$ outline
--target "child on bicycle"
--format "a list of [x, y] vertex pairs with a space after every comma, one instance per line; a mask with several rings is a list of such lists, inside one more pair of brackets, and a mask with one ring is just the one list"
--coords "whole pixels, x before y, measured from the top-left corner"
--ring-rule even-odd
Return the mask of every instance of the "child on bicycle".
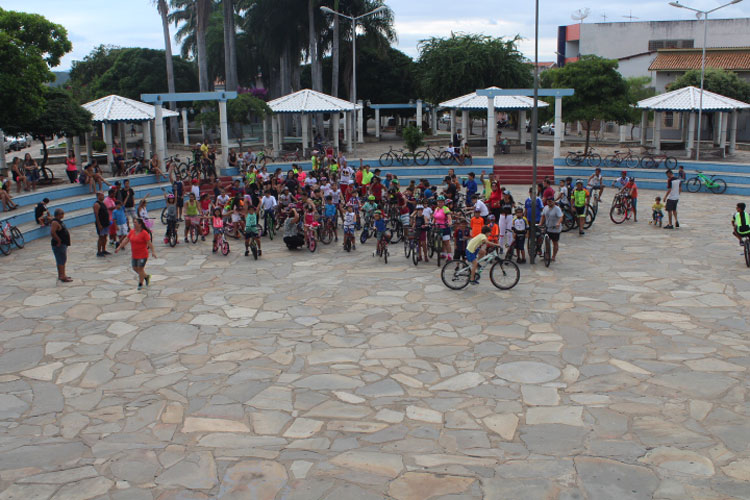
[[664, 214], [663, 215], [663, 210], [665, 206], [661, 201], [661, 197], [655, 197], [655, 202], [652, 206], [652, 221], [648, 222], [651, 224], [662, 226], [662, 222]]
[[311, 202], [303, 203], [303, 218], [305, 229], [304, 234], [306, 247], [309, 243], [309, 237], [312, 236], [313, 238], [318, 225], [315, 207]]
[[166, 199], [167, 203], [166, 208], [166, 214], [167, 226], [164, 238], [164, 242], [165, 244], [169, 242], [169, 236], [171, 232], [176, 231], [177, 217], [177, 206], [176, 202], [175, 195], [171, 193], [167, 194], [165, 191], [164, 195]]
[[427, 248], [427, 221], [424, 215], [424, 208], [421, 204], [417, 206], [413, 215], [412, 224], [412, 230], [418, 242], [417, 255], [418, 253], [418, 260], [422, 260], [421, 254], [424, 256], [424, 262], [429, 262]]
[[375, 195], [369, 195], [368, 200], [362, 207], [362, 211], [364, 215], [366, 221], [371, 220], [374, 212], [377, 208], [377, 204], [375, 202]]
[[518, 206], [515, 210], [515, 218], [512, 225], [517, 256], [517, 263], [522, 264], [526, 262], [525, 255], [525, 240], [529, 231], [529, 225], [528, 221], [524, 215], [524, 209]]
[[219, 236], [223, 233], [224, 227], [224, 221], [222, 213], [222, 209], [219, 207], [215, 207], [213, 211], [212, 221], [213, 233], [214, 236], [213, 241], [213, 253], [216, 253], [218, 248], [218, 242]]
[[387, 229], [386, 221], [382, 216], [382, 212], [379, 210], [375, 210], [373, 214], [374, 220], [373, 224], [376, 234], [376, 241], [380, 242], [384, 239], [386, 243], [390, 240], [390, 233]]
[[356, 249], [354, 234], [356, 221], [356, 218], [351, 204], [346, 205], [346, 213], [344, 217], [344, 236], [345, 244], [349, 242], [351, 249]]
[[333, 198], [332, 194], [325, 197], [324, 216], [324, 220], [326, 224], [330, 224], [332, 226], [335, 238], [334, 241], [338, 241], [337, 222], [337, 206], [333, 202]]
[[487, 254], [483, 247], [498, 247], [500, 246], [489, 241], [488, 236], [491, 230], [490, 230], [489, 226], [484, 226], [481, 230], [480, 234], [474, 237], [468, 242], [465, 253], [466, 259], [471, 264], [470, 283], [474, 285], [479, 285], [479, 280], [476, 275], [479, 261]]
[[244, 231], [245, 239], [245, 256], [249, 256], [250, 239], [254, 240], [258, 250], [258, 256], [262, 256], [261, 245], [261, 240], [259, 234], [257, 214], [255, 206], [249, 204], [247, 214], [245, 220], [245, 227]]
[[189, 198], [185, 205], [185, 217], [186, 223], [185, 227], [184, 240], [187, 244], [188, 240], [188, 236], [192, 226], [195, 225], [197, 230], [198, 223], [199, 219], [199, 206], [195, 195], [192, 191], [189, 195]]

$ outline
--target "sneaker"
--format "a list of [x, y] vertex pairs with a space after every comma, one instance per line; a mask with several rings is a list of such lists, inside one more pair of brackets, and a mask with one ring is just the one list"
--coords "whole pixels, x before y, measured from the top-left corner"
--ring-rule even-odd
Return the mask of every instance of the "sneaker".
[[479, 280], [477, 279], [473, 280], [472, 279], [469, 283], [472, 285], [477, 285], [479, 284]]
[[105, 250], [101, 253], [106, 256], [107, 255], [111, 255], [111, 253]]
[[586, 233], [583, 231], [579, 231], [579, 235], [582, 236]]
[[334, 241], [337, 242], [338, 240], [338, 239], [336, 236]]
[[145, 279], [145, 282], [146, 286], [149, 286], [150, 284], [151, 275], [149, 274], [148, 274]]
[[674, 226], [670, 224], [671, 225], [664, 226], [665, 229], [674, 229]]
[[676, 220], [675, 225], [675, 227], [678, 228], [680, 227], [679, 221], [678, 223]]
[[245, 256], [249, 256], [249, 250], [246, 249], [245, 253], [244, 254]]
[[521, 264], [525, 264], [526, 263], [526, 259], [522, 259], [518, 262]]
[[258, 255], [259, 257], [262, 256], [262, 251], [260, 250], [258, 250]]
[[97, 252], [97, 257], [105, 257], [105, 254], [101, 252]]
[[187, 237], [185, 237], [184, 240], [185, 243], [188, 243], [189, 242]]
[[144, 285], [139, 283], [137, 287], [137, 290], [140, 290], [138, 291], [142, 290], [143, 286]]
[[205, 241], [205, 236], [201, 236], [201, 240], [204, 241]]

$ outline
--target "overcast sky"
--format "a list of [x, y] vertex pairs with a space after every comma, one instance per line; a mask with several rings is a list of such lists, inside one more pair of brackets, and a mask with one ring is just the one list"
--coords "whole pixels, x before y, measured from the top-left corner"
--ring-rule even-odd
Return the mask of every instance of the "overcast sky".
[[[2, 9], [40, 13], [49, 19], [66, 27], [74, 50], [64, 58], [57, 70], [70, 69], [71, 61], [81, 59], [95, 47], [101, 44], [163, 48], [162, 30], [159, 15], [150, 0], [130, 0], [123, 2], [108, 0], [2, 0]], [[386, 0], [395, 13], [395, 24], [399, 39], [398, 48], [414, 58], [418, 57], [418, 41], [432, 36], [449, 36], [451, 32], [477, 33], [509, 37], [519, 34], [525, 39], [519, 44], [524, 54], [533, 59], [534, 19], [534, 4], [528, 1], [472, 0]], [[689, 11], [669, 6], [667, 1], [633, 1], [615, 0], [606, 3], [587, 0], [540, 0], [540, 61], [555, 59], [557, 26], [574, 23], [570, 16], [579, 9], [590, 8], [590, 15], [584, 22], [608, 22], [629, 21], [625, 16], [633, 16], [643, 20], [679, 20], [696, 19]], [[750, 0], [727, 7], [714, 16], [718, 17], [750, 17]], [[683, 0], [683, 4], [707, 10], [728, 2], [713, 0]]]

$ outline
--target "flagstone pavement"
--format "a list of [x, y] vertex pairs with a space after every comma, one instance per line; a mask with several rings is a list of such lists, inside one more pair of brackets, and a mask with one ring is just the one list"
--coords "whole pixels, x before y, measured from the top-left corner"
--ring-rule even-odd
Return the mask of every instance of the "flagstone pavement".
[[750, 276], [728, 223], [738, 197], [685, 194], [680, 204], [683, 228], [670, 231], [649, 226], [650, 205], [657, 192], [641, 190], [641, 222], [612, 225], [604, 205], [594, 226], [584, 237], [564, 234], [558, 261], [550, 267], [522, 265], [519, 286], [503, 293], [486, 282], [457, 293], [444, 287], [435, 264], [413, 267], [395, 245], [387, 266], [372, 257], [372, 244], [360, 245], [352, 255], [331, 244], [314, 254], [284, 250], [278, 241], [263, 241], [264, 255], [257, 263], [243, 256], [236, 241], [228, 258], [211, 253], [208, 242], [171, 249], [157, 242], [158, 257], [147, 264], [154, 276], [151, 286], [138, 293], [127, 254], [95, 259], [92, 228], [74, 229], [69, 266], [74, 283], [57, 285], [48, 241], [35, 241], [0, 262], [0, 499], [399, 499], [705, 499], [750, 498], [750, 401], [748, 397]]

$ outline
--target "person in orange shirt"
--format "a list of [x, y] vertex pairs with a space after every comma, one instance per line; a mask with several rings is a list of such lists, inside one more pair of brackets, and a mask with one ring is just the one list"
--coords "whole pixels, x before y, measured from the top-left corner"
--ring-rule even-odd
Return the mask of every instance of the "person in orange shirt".
[[499, 240], [499, 228], [498, 224], [496, 224], [494, 215], [489, 214], [487, 218], [488, 220], [487, 224], [490, 228], [490, 232], [488, 236], [488, 240], [494, 244], [498, 244]]
[[471, 236], [472, 238], [476, 236], [481, 233], [482, 228], [484, 225], [484, 219], [480, 216], [480, 212], [477, 208], [474, 213], [473, 217], [472, 217], [470, 222], [471, 232]]

